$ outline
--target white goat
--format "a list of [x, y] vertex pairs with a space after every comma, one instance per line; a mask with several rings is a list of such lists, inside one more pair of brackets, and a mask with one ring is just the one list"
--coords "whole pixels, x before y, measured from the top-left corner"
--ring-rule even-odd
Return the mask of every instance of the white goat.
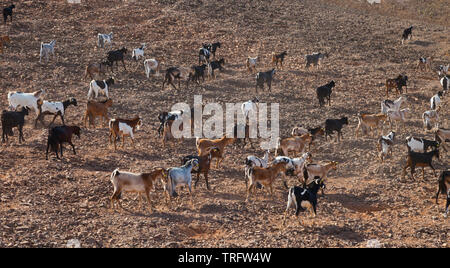
[[40, 58], [39, 62], [41, 63], [43, 55], [44, 57], [45, 55], [46, 61], [47, 63], [49, 59], [49, 54], [52, 54], [52, 57], [54, 57], [54, 48], [56, 41], [54, 40], [49, 43], [45, 43], [41, 42], [40, 51]]
[[407, 102], [407, 98], [404, 96], [400, 96], [399, 98], [393, 101], [389, 100], [385, 100], [381, 102], [381, 111], [383, 114], [387, 114], [388, 110], [397, 111], [399, 110], [402, 104], [402, 103]]
[[392, 147], [394, 143], [395, 134], [396, 133], [391, 131], [387, 136], [383, 136], [378, 140], [378, 144], [377, 148], [379, 152], [379, 154], [378, 155], [382, 162], [384, 162], [384, 160], [388, 155], [392, 155]]
[[158, 76], [159, 76], [160, 70], [160, 66], [159, 62], [155, 59], [146, 59], [144, 62], [145, 73], [148, 79], [150, 75], [152, 73], [154, 73]]
[[258, 57], [253, 58], [249, 57], [248, 56], [246, 63], [248, 71], [251, 72], [253, 69], [256, 73], [256, 66], [258, 59]]
[[34, 110], [37, 115], [39, 111], [38, 106], [38, 101], [45, 93], [43, 89], [30, 93], [15, 92], [8, 92], [8, 100], [10, 109], [16, 110], [19, 107], [27, 107]]
[[199, 163], [197, 159], [188, 160], [184, 166], [171, 168], [168, 171], [168, 178], [167, 185], [164, 187], [167, 195], [166, 195], [171, 201], [171, 197], [176, 197], [177, 195], [176, 191], [176, 186], [181, 185], [187, 185], [189, 191], [191, 204], [193, 208], [192, 190], [191, 188], [192, 182], [192, 178], [191, 173], [192, 169], [198, 167]]
[[109, 43], [110, 46], [112, 46], [113, 32], [112, 32], [108, 34], [103, 34], [99, 33], [98, 36], [98, 40], [97, 44], [99, 48], [100, 47], [103, 48], [106, 43]]
[[257, 109], [259, 102], [258, 98], [254, 98], [253, 100], [248, 100], [250, 101], [245, 102], [241, 105], [241, 109], [245, 120], [247, 119], [248, 115], [250, 112], [254, 112], [255, 117], [257, 114]]
[[387, 113], [389, 120], [391, 128], [392, 126], [392, 122], [395, 121], [401, 121], [403, 125], [404, 126], [406, 119], [410, 111], [410, 109], [408, 108], [397, 111], [395, 111], [389, 110]]
[[132, 58], [136, 60], [137, 60], [141, 57], [144, 57], [144, 50], [146, 47], [146, 43], [142, 43], [140, 48], [133, 49], [132, 54]]
[[428, 130], [431, 130], [432, 128], [432, 123], [434, 122], [436, 128], [440, 127], [439, 126], [439, 117], [438, 113], [440, 109], [440, 105], [436, 110], [429, 110], [424, 112], [422, 116], [424, 128]]

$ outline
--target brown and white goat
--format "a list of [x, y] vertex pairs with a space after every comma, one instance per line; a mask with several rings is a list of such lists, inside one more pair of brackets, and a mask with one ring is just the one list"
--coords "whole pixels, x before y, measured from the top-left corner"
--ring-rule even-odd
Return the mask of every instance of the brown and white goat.
[[114, 142], [114, 147], [116, 151], [117, 149], [116, 144], [117, 138], [118, 136], [122, 136], [122, 148], [124, 148], [125, 138], [125, 136], [130, 136], [133, 146], [134, 144], [134, 132], [136, 131], [136, 127], [138, 130], [142, 124], [141, 118], [138, 116], [136, 116], [132, 119], [122, 119], [118, 118], [110, 120], [109, 124], [110, 132], [110, 143], [112, 143], [111, 137], [112, 138], [113, 136]]
[[358, 134], [360, 129], [362, 129], [362, 131], [363, 135], [367, 133], [367, 129], [371, 130], [374, 128], [378, 129], [381, 124], [380, 133], [380, 135], [383, 129], [382, 121], [383, 122], [387, 120], [387, 116], [386, 115], [381, 113], [377, 114], [372, 114], [358, 113], [358, 125], [355, 132], [356, 138], [358, 138]]
[[289, 151], [294, 151], [295, 153], [302, 154], [306, 151], [306, 147], [307, 143], [308, 145], [312, 143], [312, 135], [308, 133], [301, 136], [288, 137], [288, 138], [283, 139], [279, 138], [275, 154], [277, 157], [278, 153], [279, 148], [284, 156], [289, 156]]
[[286, 162], [280, 162], [266, 168], [260, 167], [251, 167], [247, 174], [249, 182], [249, 185], [247, 189], [247, 194], [246, 201], [249, 201], [251, 190], [259, 183], [263, 185], [265, 189], [268, 189], [273, 198], [273, 188], [272, 186], [275, 179], [279, 173], [286, 171]]
[[113, 102], [112, 99], [107, 99], [107, 100], [99, 102], [92, 101], [88, 101], [87, 106], [84, 117], [84, 124], [87, 129], [87, 118], [89, 118], [89, 124], [95, 128], [95, 118], [98, 117], [102, 117], [103, 119], [103, 123], [107, 122], [109, 121], [108, 112], [108, 108], [112, 106]]
[[217, 160], [216, 164], [216, 168], [218, 168], [220, 163], [223, 161], [223, 157], [225, 150], [226, 146], [235, 142], [235, 138], [228, 138], [225, 136], [221, 137], [223, 138], [217, 139], [198, 139], [196, 142], [196, 146], [198, 151], [198, 155], [201, 156], [208, 154], [211, 148], [216, 147], [218, 148], [220, 152], [220, 156]]
[[162, 168], [156, 168], [149, 173], [134, 173], [121, 171], [120, 172], [118, 168], [112, 172], [111, 177], [111, 183], [113, 184], [114, 190], [113, 194], [110, 199], [111, 205], [111, 210], [115, 209], [114, 202], [118, 203], [121, 209], [123, 209], [120, 200], [122, 192], [135, 192], [139, 194], [140, 200], [139, 205], [139, 209], [141, 209], [142, 201], [142, 193], [144, 193], [147, 199], [150, 212], [152, 212], [150, 193], [158, 179], [164, 184], [164, 181], [167, 176], [167, 171]]

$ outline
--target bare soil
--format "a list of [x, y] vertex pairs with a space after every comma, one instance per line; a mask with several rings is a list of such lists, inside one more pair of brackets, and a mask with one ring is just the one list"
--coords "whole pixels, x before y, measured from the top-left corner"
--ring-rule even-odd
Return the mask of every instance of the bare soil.
[[[113, 73], [117, 81], [110, 92], [114, 102], [109, 117], [131, 117], [139, 113], [143, 118], [144, 127], [137, 132], [135, 148], [127, 141], [126, 147], [115, 152], [109, 143], [107, 126], [83, 129], [81, 139], [74, 139], [78, 154], [74, 156], [67, 145], [63, 160], [45, 159], [47, 128], [33, 128], [35, 114], [28, 116], [24, 134], [26, 142], [19, 145], [16, 131], [9, 144], [0, 146], [0, 247], [65, 247], [69, 239], [78, 239], [83, 247], [365, 247], [369, 239], [378, 239], [384, 247], [449, 247], [450, 224], [443, 216], [445, 198], [436, 206], [437, 177], [427, 168], [424, 181], [418, 169], [415, 180], [401, 177], [406, 154], [405, 138], [409, 135], [434, 138], [422, 129], [421, 114], [429, 108], [429, 100], [440, 88], [437, 72], [422, 72], [414, 70], [418, 57], [433, 56], [433, 67], [450, 62], [449, 25], [413, 17], [399, 17], [394, 13], [384, 14], [318, 0], [230, 1], [173, 0], [169, 1], [82, 1], [82, 4], [69, 4], [65, 1], [16, 1], [14, 22], [0, 27], [0, 33], [8, 33], [12, 41], [0, 58], [0, 107], [7, 109], [7, 91], [31, 92], [42, 88], [47, 91], [46, 99], [61, 101], [75, 96], [80, 106], [68, 108], [66, 118], [67, 124], [81, 125], [90, 81], [84, 80], [84, 68], [89, 63], [103, 60], [108, 49], [96, 48], [96, 34], [114, 32], [113, 47], [138, 48], [143, 41], [147, 43], [146, 58], [156, 57], [165, 66], [190, 66], [197, 63], [198, 50], [202, 42], [223, 42], [216, 56], [226, 58], [226, 70], [200, 86], [192, 86], [187, 90], [161, 89], [163, 76], [146, 79], [142, 62], [134, 62], [128, 54], [126, 61], [127, 71], [121, 67]], [[255, 75], [246, 72], [245, 61], [248, 56], [260, 56], [259, 71], [270, 70], [270, 53], [288, 52], [284, 68], [277, 72], [271, 93], [265, 92], [257, 94], [261, 102], [280, 103], [280, 136], [287, 137], [294, 126], [301, 124], [311, 126], [323, 125], [326, 118], [349, 117], [350, 124], [344, 127], [344, 138], [342, 142], [320, 140], [312, 150], [314, 162], [334, 160], [339, 162], [338, 170], [330, 172], [325, 196], [320, 196], [317, 218], [303, 212], [301, 225], [294, 217], [292, 209], [286, 228], [281, 226], [286, 203], [286, 192], [279, 178], [275, 183], [274, 199], [260, 191], [252, 202], [245, 203], [244, 159], [249, 154], [264, 155], [262, 150], [239, 146], [229, 146], [222, 167], [210, 171], [212, 190], [208, 192], [202, 180], [194, 191], [194, 209], [190, 208], [187, 190], [180, 190], [181, 195], [171, 210], [166, 206], [160, 184], [152, 194], [154, 213], [138, 209], [138, 201], [133, 194], [123, 194], [124, 213], [109, 211], [109, 198], [113, 192], [109, 177], [114, 168], [136, 172], [147, 171], [157, 166], [170, 167], [179, 166], [181, 156], [195, 153], [195, 140], [176, 141], [164, 149], [156, 133], [158, 113], [178, 102], [193, 103], [194, 94], [202, 95], [204, 102], [235, 103], [254, 98]], [[404, 129], [400, 128], [392, 157], [382, 165], [376, 156], [376, 137], [354, 138], [358, 112], [378, 112], [385, 97], [384, 81], [401, 73], [410, 77], [407, 96], [412, 113]], [[332, 105], [320, 108], [315, 95], [315, 88], [335, 79], [337, 85], [332, 94]], [[304, 54], [325, 50], [330, 56], [319, 69], [304, 69]], [[40, 41], [48, 42], [56, 39], [56, 57], [47, 63], [39, 64]], [[450, 127], [448, 99], [445, 99], [440, 116], [442, 127]], [[401, 45], [401, 32], [410, 25], [414, 25], [413, 39]], [[440, 160], [434, 162], [438, 172], [449, 168], [448, 153], [444, 152]], [[382, 133], [386, 134], [391, 130], [387, 125]], [[292, 177], [289, 185], [297, 183]]]

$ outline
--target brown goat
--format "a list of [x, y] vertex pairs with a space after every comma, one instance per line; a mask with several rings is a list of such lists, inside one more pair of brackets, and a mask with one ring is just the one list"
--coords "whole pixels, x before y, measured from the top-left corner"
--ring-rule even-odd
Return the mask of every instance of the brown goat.
[[3, 45], [7, 43], [10, 43], [11, 41], [9, 37], [10, 36], [4, 35], [6, 36], [1, 36], [0, 39], [0, 54], [3, 54]]
[[130, 136], [133, 146], [134, 144], [134, 135], [133, 135], [136, 130], [136, 128], [139, 129], [142, 124], [141, 118], [138, 116], [136, 116], [132, 119], [124, 119], [118, 118], [110, 120], [109, 124], [110, 132], [110, 143], [112, 143], [112, 136], [114, 139], [114, 147], [116, 151], [117, 149], [116, 145], [117, 137], [122, 136], [122, 148], [124, 148], [125, 138], [125, 136]]
[[107, 122], [109, 121], [108, 112], [108, 108], [112, 106], [113, 102], [112, 99], [107, 99], [107, 100], [99, 102], [92, 101], [88, 101], [86, 111], [84, 117], [84, 124], [87, 129], [87, 119], [89, 116], [89, 124], [95, 128], [95, 118], [98, 117], [103, 117], [103, 123]]
[[107, 70], [107, 66], [110, 66], [111, 69], [111, 63], [107, 62], [103, 62], [99, 63], [92, 63], [87, 66], [85, 70], [85, 75], [84, 79], [86, 79], [89, 74], [91, 80], [94, 79], [93, 76], [94, 73], [102, 74], [106, 74]]
[[[372, 114], [358, 113], [358, 121], [359, 119], [358, 125], [355, 132], [356, 136], [356, 138], [358, 138], [358, 134], [360, 129], [362, 128], [362, 130], [363, 136], [366, 132], [368, 128], [370, 130], [373, 128], [379, 128], [381, 121], [386, 121], [387, 119], [387, 115], [381, 113], [377, 114]], [[384, 126], [381, 124], [380, 132], [383, 130], [382, 128]]]
[[266, 168], [260, 167], [251, 167], [247, 175], [250, 183], [247, 189], [247, 194], [246, 201], [249, 201], [250, 194], [253, 188], [259, 183], [263, 185], [265, 189], [269, 189], [271, 195], [273, 198], [273, 190], [272, 186], [275, 179], [279, 173], [286, 171], [286, 162], [280, 162]]
[[282, 154], [286, 156], [288, 156], [289, 151], [293, 151], [301, 154], [305, 152], [306, 148], [306, 144], [311, 144], [313, 136], [308, 133], [301, 136], [295, 136], [283, 139], [280, 138], [276, 149], [275, 156], [279, 155], [278, 154], [278, 149], [281, 149]]
[[226, 145], [231, 144], [235, 142], [235, 138], [228, 138], [225, 136], [221, 137], [223, 138], [211, 140], [212, 139], [198, 139], [196, 142], [197, 149], [198, 151], [198, 155], [201, 156], [208, 154], [211, 148], [216, 147], [219, 149], [220, 153], [216, 163], [216, 168], [218, 168], [220, 163], [223, 161], [223, 156], [225, 148]]

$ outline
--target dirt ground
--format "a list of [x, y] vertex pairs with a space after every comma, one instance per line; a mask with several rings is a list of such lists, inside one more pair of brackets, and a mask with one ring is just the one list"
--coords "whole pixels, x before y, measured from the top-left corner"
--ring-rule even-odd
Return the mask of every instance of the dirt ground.
[[[198, 49], [202, 42], [222, 42], [216, 56], [226, 59], [225, 70], [214, 80], [179, 90], [162, 89], [162, 76], [146, 79], [142, 62], [135, 62], [127, 54], [126, 71], [121, 67], [114, 72], [116, 82], [110, 93], [114, 103], [109, 112], [110, 117], [131, 117], [137, 114], [142, 115], [144, 125], [136, 134], [135, 148], [129, 144], [115, 152], [109, 143], [107, 127], [82, 128], [81, 139], [75, 139], [76, 155], [66, 146], [64, 158], [45, 160], [47, 129], [43, 127], [33, 128], [35, 114], [28, 116], [24, 131], [25, 143], [19, 144], [16, 131], [9, 144], [0, 146], [0, 247], [65, 247], [68, 240], [78, 239], [84, 247], [365, 247], [368, 240], [377, 239], [383, 247], [449, 247], [450, 220], [443, 218], [445, 199], [441, 198], [436, 206], [437, 177], [427, 168], [424, 181], [418, 169], [415, 180], [400, 178], [406, 154], [405, 138], [409, 135], [434, 138], [422, 128], [421, 114], [429, 108], [429, 99], [441, 89], [436, 71], [424, 72], [414, 70], [418, 57], [433, 57], [433, 68], [450, 61], [449, 25], [421, 21], [420, 17], [398, 19], [394, 13], [383, 15], [317, 0], [231, 1], [172, 0], [166, 1], [84, 1], [80, 5], [60, 1], [17, 1], [13, 22], [0, 26], [0, 34], [8, 33], [12, 41], [0, 58], [0, 107], [8, 109], [7, 91], [30, 92], [45, 88], [47, 100], [60, 101], [75, 96], [79, 106], [68, 108], [66, 124], [81, 126], [90, 82], [84, 79], [84, 68], [89, 63], [103, 60], [108, 49], [96, 48], [96, 34], [114, 32], [113, 48], [136, 48], [147, 42], [146, 58], [158, 58], [164, 67], [196, 65]], [[168, 110], [177, 102], [193, 103], [193, 95], [202, 95], [204, 102], [234, 103], [246, 101], [258, 95], [261, 102], [280, 104], [280, 136], [287, 137], [295, 125], [319, 126], [328, 118], [350, 117], [342, 142], [320, 140], [312, 149], [313, 162], [339, 161], [338, 170], [330, 172], [325, 196], [320, 196], [317, 218], [303, 212], [301, 225], [295, 218], [291, 209], [286, 228], [281, 226], [286, 203], [286, 191], [279, 177], [275, 183], [275, 199], [259, 191], [253, 202], [245, 203], [244, 158], [251, 154], [262, 156], [263, 150], [239, 146], [228, 146], [223, 166], [210, 172], [211, 192], [202, 181], [194, 191], [194, 209], [190, 208], [187, 190], [180, 190], [181, 195], [171, 210], [166, 206], [160, 184], [152, 194], [154, 213], [138, 209], [138, 201], [133, 194], [124, 194], [122, 202], [126, 209], [123, 213], [109, 211], [109, 199], [113, 189], [109, 177], [114, 168], [136, 172], [148, 171], [157, 166], [169, 167], [180, 166], [180, 157], [195, 153], [195, 140], [176, 141], [163, 148], [156, 132], [159, 112]], [[366, 136], [354, 139], [358, 112], [380, 112], [380, 101], [385, 100], [384, 81], [401, 73], [408, 75], [408, 107], [413, 111], [404, 128], [400, 127], [391, 158], [382, 164], [376, 156], [376, 137]], [[259, 71], [269, 70], [271, 52], [288, 52], [284, 68], [277, 71], [271, 92], [254, 93], [255, 75], [246, 71], [245, 62], [247, 56], [260, 56]], [[337, 81], [332, 96], [332, 105], [320, 108], [314, 90], [331, 80]], [[319, 69], [304, 69], [304, 54], [325, 50], [329, 55]], [[39, 64], [39, 42], [49, 42], [56, 39], [56, 57], [47, 63]], [[449, 168], [449, 154], [445, 152], [434, 163], [438, 172]], [[403, 29], [414, 24], [413, 38], [402, 46], [400, 40]], [[448, 97], [441, 109], [441, 126], [449, 128]], [[386, 134], [391, 130], [387, 125], [382, 132]], [[288, 184], [293, 185], [297, 181], [292, 177]]]

